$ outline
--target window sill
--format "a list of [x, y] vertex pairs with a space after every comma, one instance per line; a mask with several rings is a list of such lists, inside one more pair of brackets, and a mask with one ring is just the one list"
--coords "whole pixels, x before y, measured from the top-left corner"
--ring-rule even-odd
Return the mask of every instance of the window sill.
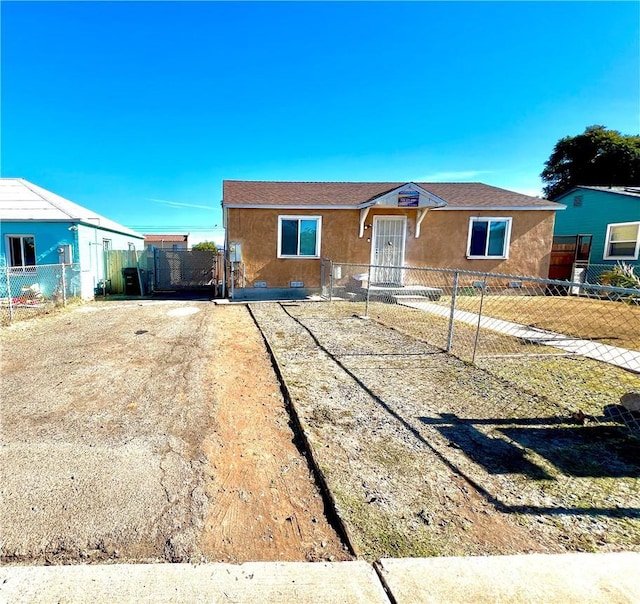
[[467, 255], [466, 258], [469, 260], [498, 260], [496, 259], [504, 260], [508, 259], [508, 256], [471, 256]]
[[320, 256], [313, 256], [293, 255], [278, 255], [277, 258], [280, 259], [320, 259]]
[[638, 256], [603, 256], [603, 260], [610, 261], [636, 261], [638, 260]]

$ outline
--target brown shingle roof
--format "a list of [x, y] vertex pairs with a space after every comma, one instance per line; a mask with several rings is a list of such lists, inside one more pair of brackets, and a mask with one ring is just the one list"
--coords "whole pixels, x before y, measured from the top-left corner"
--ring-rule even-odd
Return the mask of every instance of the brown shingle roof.
[[[228, 206], [271, 206], [294, 207], [314, 206], [341, 207], [350, 206], [357, 207], [381, 195], [406, 184], [405, 182], [289, 182], [224, 180], [223, 185], [223, 205]], [[544, 208], [559, 208], [563, 206], [549, 201], [481, 183], [426, 183], [416, 182], [417, 185], [444, 200], [449, 208], [497, 208], [501, 207]]]
[[170, 243], [179, 242], [183, 242], [188, 241], [188, 235], [164, 234], [145, 234], [144, 237], [146, 242], [152, 243], [157, 242], [166, 242]]

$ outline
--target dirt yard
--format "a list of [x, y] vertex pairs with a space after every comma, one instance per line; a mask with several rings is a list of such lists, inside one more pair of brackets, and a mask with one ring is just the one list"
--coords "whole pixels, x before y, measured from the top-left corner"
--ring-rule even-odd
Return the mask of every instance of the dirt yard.
[[369, 559], [399, 556], [467, 555], [578, 551], [640, 551], [640, 445], [617, 415], [611, 415], [622, 392], [640, 391], [640, 377], [584, 359], [554, 357], [482, 358], [478, 368], [444, 353], [428, 339], [443, 340], [438, 326], [418, 311], [374, 303], [366, 321], [357, 303], [271, 303], [217, 306], [209, 302], [115, 301], [86, 305], [2, 328], [2, 398], [0, 434], [0, 556], [3, 563], [147, 562], [156, 561], [344, 560], [352, 557], [326, 516], [323, 500], [292, 430], [290, 415], [252, 312], [274, 353], [292, 403], [357, 555]]
[[[595, 360], [544, 357], [541, 365], [534, 358], [484, 359], [486, 368], [474, 367], [427, 343], [428, 329], [415, 312], [381, 304], [370, 307], [370, 319], [362, 319], [360, 305], [349, 303], [291, 303], [257, 304], [250, 306], [278, 361], [294, 405], [358, 554], [367, 558], [402, 556], [503, 554], [538, 552], [640, 550], [640, 443], [608, 408], [618, 408], [619, 394], [629, 390], [640, 391], [640, 378], [611, 366], [594, 374]], [[554, 372], [561, 377], [553, 388], [545, 387], [544, 375]]]
[[281, 393], [260, 335], [245, 308], [200, 302], [115, 301], [90, 304], [5, 327], [0, 331], [2, 391], [0, 438], [1, 561], [5, 563], [66, 563], [104, 561], [134, 562], [155, 561], [343, 560], [351, 557], [325, 516], [323, 502], [304, 457], [297, 448]]

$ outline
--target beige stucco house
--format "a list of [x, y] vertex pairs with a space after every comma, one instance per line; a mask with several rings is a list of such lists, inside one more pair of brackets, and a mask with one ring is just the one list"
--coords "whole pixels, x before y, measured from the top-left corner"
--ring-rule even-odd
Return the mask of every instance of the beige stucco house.
[[226, 180], [223, 184], [223, 209], [226, 231], [225, 247], [242, 269], [242, 279], [233, 297], [261, 297], [271, 291], [299, 288], [306, 293], [319, 290], [322, 258], [345, 263], [424, 267], [442, 267], [540, 277], [547, 277], [553, 236], [555, 211], [565, 208], [560, 204], [480, 183], [320, 182], [271, 182]]

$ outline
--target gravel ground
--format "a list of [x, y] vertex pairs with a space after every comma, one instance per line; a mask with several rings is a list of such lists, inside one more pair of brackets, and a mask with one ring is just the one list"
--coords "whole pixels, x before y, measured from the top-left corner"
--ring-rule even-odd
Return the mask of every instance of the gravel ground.
[[[359, 318], [348, 303], [263, 303], [250, 306], [275, 355], [294, 404], [358, 554], [368, 558], [403, 556], [525, 553], [538, 552], [640, 550], [640, 445], [617, 422], [592, 422], [573, 415], [576, 409], [486, 370], [471, 366], [408, 334], [409, 324], [402, 330]], [[521, 360], [520, 373], [526, 373], [527, 360]]]

